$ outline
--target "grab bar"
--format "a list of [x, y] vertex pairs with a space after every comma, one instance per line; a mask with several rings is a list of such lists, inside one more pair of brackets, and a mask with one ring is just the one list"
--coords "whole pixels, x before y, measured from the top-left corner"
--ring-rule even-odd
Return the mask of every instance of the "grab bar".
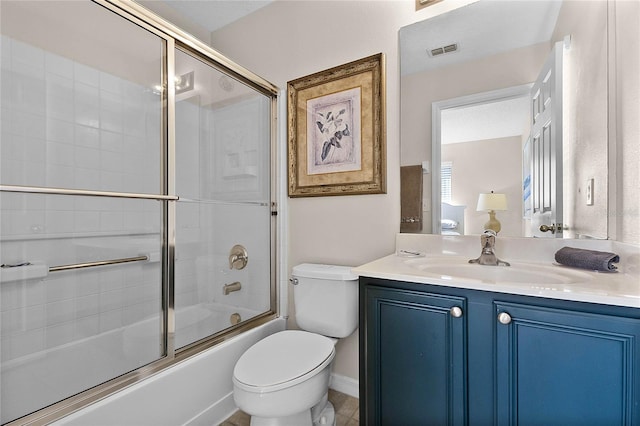
[[91, 262], [48, 267], [47, 265], [40, 263], [23, 262], [11, 264], [2, 264], [0, 268], [0, 283], [2, 283], [25, 280], [43, 279], [51, 272], [55, 272], [76, 269], [118, 264], [141, 261], [145, 261], [156, 262], [158, 256], [154, 253], [133, 257]]
[[0, 192], [30, 193], [35, 194], [60, 195], [88, 196], [103, 197], [111, 197], [137, 199], [163, 200], [174, 201], [179, 200], [179, 197], [174, 195], [162, 195], [135, 193], [125, 193], [104, 191], [84, 190], [42, 187], [36, 187], [13, 185], [0, 185]]
[[55, 266], [49, 267], [49, 272], [55, 272], [76, 269], [110, 265], [141, 261], [145, 261], [149, 259], [149, 257], [145, 255], [141, 256], [126, 258], [116, 259], [101, 261], [83, 263], [64, 265]]

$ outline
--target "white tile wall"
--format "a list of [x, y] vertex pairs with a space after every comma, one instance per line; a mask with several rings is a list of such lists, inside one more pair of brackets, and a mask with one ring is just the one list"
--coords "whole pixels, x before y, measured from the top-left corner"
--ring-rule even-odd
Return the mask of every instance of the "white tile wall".
[[2, 142], [1, 176], [3, 184], [80, 188], [97, 190], [158, 193], [160, 189], [160, 156], [161, 112], [160, 97], [149, 89], [2, 35], [2, 95], [0, 123]]
[[[158, 193], [160, 185], [160, 98], [149, 89], [2, 35], [1, 41], [0, 182], [7, 185], [26, 185], [116, 191]], [[117, 328], [157, 313], [160, 308], [160, 263], [148, 263], [69, 272], [52, 273], [43, 279], [0, 283], [1, 346], [0, 359], [4, 362]], [[139, 247], [132, 247], [127, 234], [149, 235], [156, 240], [149, 250], [159, 251], [160, 203], [153, 201], [2, 193], [0, 200], [1, 262], [41, 261], [49, 266], [138, 255]]]

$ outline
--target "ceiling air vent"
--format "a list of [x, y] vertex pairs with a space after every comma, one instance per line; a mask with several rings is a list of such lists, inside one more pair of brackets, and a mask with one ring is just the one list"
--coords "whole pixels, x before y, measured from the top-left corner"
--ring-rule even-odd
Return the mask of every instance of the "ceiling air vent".
[[428, 50], [429, 54], [434, 57], [437, 56], [447, 53], [449, 53], [454, 52], [458, 50], [458, 46], [457, 43], [456, 43]]

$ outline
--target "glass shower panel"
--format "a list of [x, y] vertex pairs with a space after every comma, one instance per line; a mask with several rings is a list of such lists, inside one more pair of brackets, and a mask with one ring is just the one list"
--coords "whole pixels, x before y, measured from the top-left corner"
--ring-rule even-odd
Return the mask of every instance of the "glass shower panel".
[[[143, 194], [162, 195], [163, 101], [162, 88], [166, 40], [90, 1], [4, 1], [0, 2], [0, 186], [0, 363], [0, 423], [8, 422], [145, 365], [165, 356], [162, 265], [163, 201], [145, 199]], [[107, 196], [95, 196], [95, 190]]]
[[[176, 194], [180, 197], [176, 210], [175, 312], [175, 347], [180, 348], [270, 310], [271, 234], [270, 181], [270, 135], [271, 99], [210, 65], [180, 50], [176, 50]], [[230, 252], [235, 245], [243, 245], [248, 255], [247, 266], [241, 269], [230, 268]], [[182, 85], [182, 81], [191, 81], [193, 85]]]
[[2, 184], [140, 193], [160, 193], [162, 104], [160, 88], [162, 84], [162, 61], [165, 48], [165, 40], [89, 1], [9, 1], [0, 1], [1, 99], [0, 124], [1, 130], [0, 180]]
[[163, 356], [161, 301], [161, 203], [154, 200], [12, 193], [0, 192], [1, 215], [0, 236], [1, 251], [0, 288], [1, 339], [0, 353], [1, 423], [7, 422], [147, 364]]

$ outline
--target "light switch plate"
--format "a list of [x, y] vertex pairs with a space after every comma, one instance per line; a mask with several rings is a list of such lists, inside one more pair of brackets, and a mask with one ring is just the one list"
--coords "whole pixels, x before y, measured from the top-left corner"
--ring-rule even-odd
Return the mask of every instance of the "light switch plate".
[[592, 178], [588, 179], [586, 187], [586, 205], [589, 206], [593, 206], [594, 204], [594, 179]]

